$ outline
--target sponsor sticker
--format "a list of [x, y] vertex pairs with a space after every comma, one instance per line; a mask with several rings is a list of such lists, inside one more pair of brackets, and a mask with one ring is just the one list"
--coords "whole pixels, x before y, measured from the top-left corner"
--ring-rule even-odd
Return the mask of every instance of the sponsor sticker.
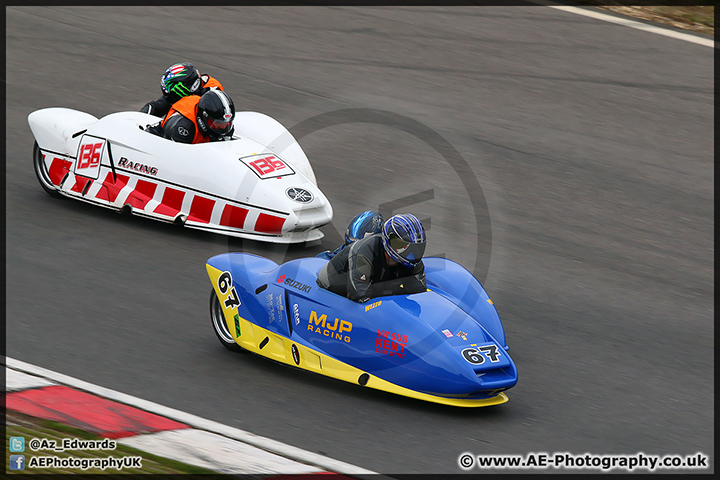
[[393, 357], [404, 358], [407, 345], [409, 339], [408, 335], [392, 332], [382, 330], [378, 330], [375, 345], [375, 352], [382, 355], [388, 355]]
[[290, 199], [300, 203], [310, 203], [313, 199], [313, 194], [309, 191], [305, 189], [297, 187], [291, 187], [286, 190], [286, 194]]
[[365, 306], [365, 310], [366, 312], [374, 308], [379, 307], [382, 303], [382, 301], [377, 301]]
[[293, 304], [293, 310], [295, 325], [299, 325], [300, 323], [299, 307], [298, 304]]
[[272, 323], [275, 319], [276, 314], [275, 311], [275, 305], [273, 301], [273, 297], [274, 298], [272, 293], [268, 293], [266, 296], [266, 303], [268, 314], [269, 322]]
[[311, 286], [295, 280], [290, 278], [283, 274], [277, 280], [278, 283], [287, 285], [287, 286], [298, 290], [302, 292], [309, 293], [312, 288]]
[[235, 314], [234, 317], [234, 324], [236, 333], [236, 337], [240, 337], [241, 335], [240, 321], [239, 314]]
[[340, 340], [350, 344], [351, 338], [348, 334], [353, 330], [353, 325], [351, 322], [335, 317], [334, 322], [328, 320], [327, 314], [321, 314], [319, 317], [316, 311], [312, 310], [310, 316], [308, 323], [308, 330], [316, 334], [333, 339]]

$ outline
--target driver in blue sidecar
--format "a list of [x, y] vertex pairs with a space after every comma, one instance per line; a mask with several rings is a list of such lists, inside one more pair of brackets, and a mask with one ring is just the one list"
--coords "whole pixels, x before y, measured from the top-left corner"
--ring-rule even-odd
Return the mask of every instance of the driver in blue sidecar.
[[363, 303], [372, 298], [381, 296], [418, 293], [427, 291], [425, 274], [422, 259], [426, 245], [426, 235], [422, 223], [413, 214], [399, 214], [391, 217], [383, 224], [382, 231], [358, 240], [343, 248], [324, 265], [318, 275], [317, 283], [321, 287], [355, 301]]

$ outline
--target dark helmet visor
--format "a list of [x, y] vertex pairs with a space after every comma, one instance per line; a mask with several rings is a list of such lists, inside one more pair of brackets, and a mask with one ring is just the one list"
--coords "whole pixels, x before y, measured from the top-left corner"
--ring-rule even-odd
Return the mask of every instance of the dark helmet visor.
[[400, 256], [412, 264], [416, 264], [421, 260], [426, 248], [426, 242], [416, 243], [407, 242], [400, 238], [392, 234], [389, 238], [390, 247]]

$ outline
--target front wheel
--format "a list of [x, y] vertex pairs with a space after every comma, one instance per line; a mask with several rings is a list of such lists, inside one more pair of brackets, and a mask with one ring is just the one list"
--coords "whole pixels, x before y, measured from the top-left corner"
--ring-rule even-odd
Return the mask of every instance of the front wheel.
[[234, 340], [227, 326], [222, 307], [214, 289], [212, 289], [210, 297], [210, 315], [212, 324], [216, 335], [225, 348], [238, 352], [243, 350]]
[[51, 196], [55, 198], [62, 198], [63, 196], [52, 182], [46, 167], [41, 151], [37, 142], [35, 142], [33, 152], [33, 163], [35, 172], [38, 180], [42, 188]]

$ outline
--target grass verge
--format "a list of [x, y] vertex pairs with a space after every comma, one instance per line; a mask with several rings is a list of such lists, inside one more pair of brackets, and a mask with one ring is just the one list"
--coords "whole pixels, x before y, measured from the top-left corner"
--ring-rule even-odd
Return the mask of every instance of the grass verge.
[[611, 0], [577, 0], [578, 5], [595, 6], [600, 9], [606, 10], [636, 18], [655, 22], [708, 35], [714, 36], [714, 10], [717, 0], [697, 0], [684, 5], [654, 5], [646, 0], [625, 1]]

